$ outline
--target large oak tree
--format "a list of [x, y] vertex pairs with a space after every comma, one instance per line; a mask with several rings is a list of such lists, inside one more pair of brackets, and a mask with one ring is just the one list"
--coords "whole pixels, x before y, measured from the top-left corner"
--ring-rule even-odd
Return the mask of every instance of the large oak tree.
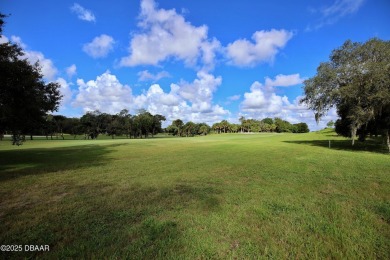
[[[45, 117], [48, 112], [57, 111], [61, 97], [58, 83], [47, 83], [43, 80], [43, 76], [40, 69], [39, 63], [31, 64], [23, 58], [24, 54], [22, 49], [18, 45], [8, 42], [0, 44], [0, 136], [6, 131], [12, 133], [14, 143], [19, 144], [20, 136], [27, 134], [43, 122]], [[4, 21], [5, 15], [0, 14], [0, 36], [2, 36], [2, 28]]]
[[336, 123], [336, 130], [340, 134], [352, 137], [352, 146], [358, 133], [360, 140], [364, 140], [366, 135], [381, 132], [385, 138], [390, 153], [390, 41], [385, 41], [375, 38], [363, 43], [353, 42], [348, 40], [339, 48], [334, 50], [331, 54], [328, 62], [321, 63], [317, 69], [317, 74], [304, 82], [305, 97], [300, 101], [307, 104], [309, 108], [315, 110], [315, 117], [317, 121], [332, 107], [336, 107], [340, 118]]

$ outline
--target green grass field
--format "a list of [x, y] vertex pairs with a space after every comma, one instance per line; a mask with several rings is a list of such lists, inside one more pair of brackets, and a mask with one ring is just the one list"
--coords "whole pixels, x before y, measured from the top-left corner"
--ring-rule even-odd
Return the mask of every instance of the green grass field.
[[[349, 140], [335, 136], [330, 130], [319, 133], [297, 134], [228, 134], [189, 138], [179, 138], [80, 140], [41, 140], [27, 141], [23, 146], [14, 147], [7, 141], [0, 142], [0, 245], [50, 245], [50, 252], [1, 252], [1, 258], [120, 258], [148, 259], [160, 258], [195, 259], [202, 258], [271, 258], [276, 259], [295, 258], [318, 259], [390, 259], [390, 157], [385, 148], [371, 142], [351, 148]], [[330, 150], [327, 140], [332, 140]]]

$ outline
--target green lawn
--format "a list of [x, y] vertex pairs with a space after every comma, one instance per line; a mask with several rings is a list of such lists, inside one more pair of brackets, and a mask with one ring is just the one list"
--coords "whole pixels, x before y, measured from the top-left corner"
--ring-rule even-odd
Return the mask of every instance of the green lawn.
[[[1, 258], [41, 257], [50, 259], [57, 258], [175, 258], [179, 259], [210, 258], [268, 258], [390, 259], [390, 156], [383, 147], [371, 142], [351, 148], [350, 141], [327, 131], [320, 133], [296, 134], [228, 134], [189, 138], [179, 138], [79, 140], [40, 140], [28, 141], [21, 147], [11, 146], [9, 141], [0, 141], [0, 245], [50, 245], [50, 252], [1, 252]], [[327, 140], [332, 140], [330, 150]]]

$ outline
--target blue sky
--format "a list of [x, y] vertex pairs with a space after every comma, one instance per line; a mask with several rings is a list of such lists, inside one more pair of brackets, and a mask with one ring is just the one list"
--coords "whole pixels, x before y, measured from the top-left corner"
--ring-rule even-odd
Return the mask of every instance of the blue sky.
[[177, 118], [188, 121], [213, 123], [225, 119], [236, 123], [240, 116], [258, 119], [266, 117], [281, 117], [293, 123], [306, 122], [312, 130], [322, 128], [329, 120], [337, 118], [334, 109], [316, 126], [313, 113], [297, 102], [303, 94], [302, 80], [314, 76], [319, 63], [327, 60], [332, 50], [342, 45], [345, 40], [364, 41], [376, 37], [386, 40], [390, 40], [390, 3], [386, 0], [266, 1], [241, 0], [223, 1], [158, 0], [76, 1], [23, 0], [19, 1], [3, 0], [0, 5], [1, 13], [12, 14], [7, 18], [1, 42], [9, 40], [20, 44], [31, 62], [40, 61], [46, 81], [59, 81], [64, 98], [58, 113], [68, 116], [80, 116], [87, 111], [98, 109], [103, 112], [116, 113], [125, 108], [134, 114], [140, 108], [167, 116], [167, 124]]

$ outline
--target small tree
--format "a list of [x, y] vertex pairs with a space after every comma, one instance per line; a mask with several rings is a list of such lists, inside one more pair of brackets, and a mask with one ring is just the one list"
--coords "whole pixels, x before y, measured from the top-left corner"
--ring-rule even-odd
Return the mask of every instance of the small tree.
[[162, 121], [164, 121], [167, 119], [163, 116], [158, 114], [154, 115], [153, 116], [152, 129], [151, 134], [152, 132], [152, 137], [156, 134], [162, 132]]
[[334, 124], [333, 120], [329, 121], [327, 124], [327, 128], [333, 128], [333, 127], [335, 123]]
[[280, 118], [275, 118], [274, 123], [275, 121], [276, 128], [276, 132], [280, 132], [278, 133], [285, 132], [293, 132], [292, 129], [292, 125], [287, 121], [283, 120]]
[[308, 133], [310, 131], [308, 125], [305, 123], [302, 122], [300, 123], [292, 125], [296, 127], [295, 128], [296, 133]]

